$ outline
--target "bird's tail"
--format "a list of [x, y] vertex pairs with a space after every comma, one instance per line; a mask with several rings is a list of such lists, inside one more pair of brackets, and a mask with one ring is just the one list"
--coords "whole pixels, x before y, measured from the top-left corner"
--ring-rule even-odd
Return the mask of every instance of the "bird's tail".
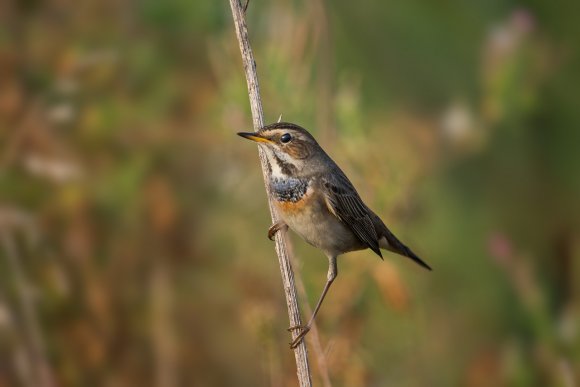
[[398, 239], [385, 225], [383, 232], [382, 231], [383, 236], [379, 242], [380, 247], [385, 249], [396, 253], [409, 258], [421, 266], [429, 270], [433, 270], [429, 265], [416, 255], [413, 251], [400, 241]]

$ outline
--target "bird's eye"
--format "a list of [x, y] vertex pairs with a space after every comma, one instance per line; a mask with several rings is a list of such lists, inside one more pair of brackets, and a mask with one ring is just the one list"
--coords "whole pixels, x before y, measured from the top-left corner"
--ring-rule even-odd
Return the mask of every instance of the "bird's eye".
[[283, 143], [287, 143], [291, 141], [292, 137], [289, 133], [285, 133], [280, 137], [280, 141]]

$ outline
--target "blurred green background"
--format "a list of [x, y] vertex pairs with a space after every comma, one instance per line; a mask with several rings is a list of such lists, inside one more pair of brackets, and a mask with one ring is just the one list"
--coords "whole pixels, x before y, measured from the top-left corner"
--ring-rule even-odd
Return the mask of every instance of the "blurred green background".
[[[383, 263], [369, 251], [347, 254], [339, 260], [339, 275], [318, 317], [318, 337], [308, 336], [314, 385], [361, 386], [577, 386], [580, 379], [580, 96], [580, 3], [555, 1], [385, 1], [251, 0], [247, 16], [259, 74], [267, 123], [282, 118], [308, 128], [357, 186], [362, 197], [406, 243], [435, 268], [430, 273], [391, 253]], [[289, 348], [288, 320], [277, 260], [266, 234], [270, 221], [255, 147], [234, 134], [252, 128], [245, 81], [228, 1], [29, 0], [0, 2], [0, 386], [296, 386], [294, 357]], [[326, 277], [327, 261], [321, 253], [292, 235], [296, 267], [306, 292], [300, 304], [315, 303]]]

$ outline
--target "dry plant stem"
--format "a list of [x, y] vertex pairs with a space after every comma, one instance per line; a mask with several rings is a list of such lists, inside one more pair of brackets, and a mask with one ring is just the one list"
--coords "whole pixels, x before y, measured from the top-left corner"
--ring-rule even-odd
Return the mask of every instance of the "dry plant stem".
[[[309, 339], [317, 362], [321, 377], [323, 386], [326, 387], [332, 387], [332, 385], [329, 374], [326, 355], [323, 350], [320, 341], [316, 321], [314, 321], [310, 332], [309, 333]], [[300, 267], [296, 264], [297, 258], [292, 245], [288, 243], [289, 254], [296, 269], [296, 283], [298, 292], [302, 300], [304, 312], [311, 316], [313, 311], [308, 302], [308, 299], [305, 287], [300, 274]], [[288, 234], [284, 232], [280, 233], [286, 236]]]
[[[239, 0], [230, 0], [230, 4], [237, 36], [241, 52], [247, 83], [254, 129], [257, 130], [264, 126], [263, 113], [255, 62], [249, 42], [244, 10]], [[302, 325], [299, 311], [293, 274], [284, 237], [281, 232], [276, 234], [275, 241], [276, 252], [278, 257], [287, 304], [290, 323], [290, 326]], [[307, 349], [304, 340], [294, 350], [299, 383], [301, 387], [312, 385]], [[273, 223], [276, 223], [279, 219], [273, 206], [267, 183], [269, 179], [265, 155], [259, 149], [259, 155], [265, 184], [269, 200], [269, 206]], [[294, 331], [293, 338], [300, 332]]]
[[46, 387], [52, 387], [54, 384], [52, 378], [52, 373], [47, 359], [45, 353], [45, 348], [39, 322], [30, 292], [30, 287], [25, 277], [17, 251], [14, 235], [8, 230], [0, 228], [0, 234], [1, 244], [8, 262], [8, 266], [17, 287], [16, 291], [19, 303], [21, 317], [23, 324], [22, 328], [24, 331], [28, 342], [29, 350], [30, 362], [29, 366], [34, 375], [29, 379], [31, 386]]

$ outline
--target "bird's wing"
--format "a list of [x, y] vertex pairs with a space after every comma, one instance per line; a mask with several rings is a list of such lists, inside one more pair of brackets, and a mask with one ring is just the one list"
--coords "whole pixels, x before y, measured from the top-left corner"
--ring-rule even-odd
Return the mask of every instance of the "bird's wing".
[[341, 170], [326, 176], [322, 179], [322, 185], [324, 189], [325, 201], [329, 211], [350, 228], [357, 237], [378, 255], [382, 258], [377, 233], [368, 209], [359, 196], [353, 185]]

